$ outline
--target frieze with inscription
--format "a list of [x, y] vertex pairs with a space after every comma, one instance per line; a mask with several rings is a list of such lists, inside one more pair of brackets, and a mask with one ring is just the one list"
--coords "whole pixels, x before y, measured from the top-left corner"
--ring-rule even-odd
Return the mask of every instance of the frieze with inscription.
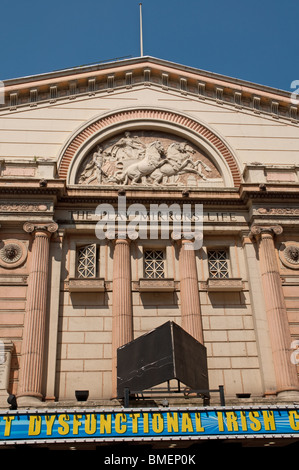
[[162, 185], [189, 186], [200, 187], [204, 181], [210, 181], [216, 183], [222, 183], [222, 178], [217, 168], [203, 151], [198, 148], [193, 144], [173, 135], [155, 131], [136, 131], [133, 136], [130, 132], [117, 136], [102, 143], [94, 148], [84, 159], [77, 173], [76, 184], [83, 185], [140, 185], [151, 186]]
[[[95, 213], [95, 209], [90, 208], [82, 209], [77, 209], [75, 208], [71, 210], [63, 210], [58, 209], [55, 214], [57, 220], [60, 224], [60, 221], [90, 222], [92, 223], [98, 221], [102, 217]], [[235, 211], [203, 211], [203, 221], [206, 223], [243, 223], [247, 221], [248, 216], [247, 212]], [[195, 212], [191, 210], [191, 223], [193, 218], [195, 218]], [[147, 214], [147, 221], [151, 220], [150, 217], [150, 212], [148, 209]], [[135, 217], [135, 215], [126, 217], [128, 221]], [[169, 216], [169, 220], [172, 220], [172, 215], [170, 211]], [[115, 213], [116, 221], [117, 219], [117, 210]], [[165, 220], [165, 217], [162, 218]]]

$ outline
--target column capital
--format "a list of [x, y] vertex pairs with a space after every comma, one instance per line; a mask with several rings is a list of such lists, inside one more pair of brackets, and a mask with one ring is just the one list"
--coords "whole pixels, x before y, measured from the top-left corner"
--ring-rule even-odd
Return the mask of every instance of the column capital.
[[269, 235], [273, 238], [275, 235], [279, 235], [283, 233], [283, 229], [282, 226], [278, 225], [265, 226], [261, 225], [255, 225], [255, 224], [251, 226], [251, 228], [249, 236], [254, 238], [258, 238], [262, 236], [263, 235]]
[[196, 237], [195, 235], [194, 237], [194, 232], [184, 233], [179, 234], [174, 232], [172, 232], [170, 236], [173, 245], [175, 245], [179, 248], [185, 247], [184, 248], [188, 251], [195, 251], [199, 250], [202, 246], [202, 242], [203, 238], [201, 233]]
[[54, 222], [44, 223], [26, 222], [23, 226], [23, 230], [28, 233], [33, 233], [38, 234], [36, 233], [41, 232], [47, 234], [49, 237], [58, 230], [58, 224], [53, 221]]

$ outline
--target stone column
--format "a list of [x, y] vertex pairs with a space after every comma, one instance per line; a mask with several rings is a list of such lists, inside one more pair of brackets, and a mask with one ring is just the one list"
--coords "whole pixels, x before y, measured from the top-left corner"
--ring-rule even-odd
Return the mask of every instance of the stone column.
[[262, 227], [256, 225], [252, 227], [251, 232], [257, 239], [259, 247], [259, 256], [262, 282], [264, 293], [269, 332], [272, 348], [273, 358], [276, 377], [277, 393], [290, 392], [299, 391], [299, 385], [296, 367], [291, 363], [291, 338], [286, 308], [274, 243], [274, 236], [281, 234], [283, 230], [281, 226]]
[[113, 269], [113, 297], [112, 320], [112, 391], [113, 397], [117, 397], [117, 348], [133, 340], [133, 324], [132, 309], [131, 286], [131, 263], [130, 240], [126, 239], [115, 239], [114, 244]]
[[189, 240], [182, 240], [179, 244], [179, 260], [180, 282], [181, 304], [182, 328], [186, 331], [202, 344], [203, 344], [203, 334], [200, 303], [197, 272], [195, 252], [193, 248], [193, 243]]
[[26, 223], [23, 228], [28, 233], [32, 233], [33, 237], [31, 260], [31, 266], [28, 281], [27, 299], [23, 335], [19, 384], [17, 401], [19, 405], [29, 405], [41, 401], [43, 397], [42, 392], [42, 381], [46, 316], [49, 246], [50, 237], [58, 228], [57, 224], [52, 222], [47, 224], [38, 224]]

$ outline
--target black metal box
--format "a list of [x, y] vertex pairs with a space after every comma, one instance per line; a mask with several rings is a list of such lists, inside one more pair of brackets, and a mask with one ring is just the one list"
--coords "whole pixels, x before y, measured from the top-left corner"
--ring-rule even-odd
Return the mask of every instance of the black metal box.
[[146, 334], [117, 349], [117, 391], [118, 397], [123, 397], [125, 387], [132, 391], [143, 391], [172, 379], [176, 379], [186, 386], [194, 390], [209, 390], [207, 363], [207, 359], [206, 348], [199, 342], [174, 322], [169, 321]]

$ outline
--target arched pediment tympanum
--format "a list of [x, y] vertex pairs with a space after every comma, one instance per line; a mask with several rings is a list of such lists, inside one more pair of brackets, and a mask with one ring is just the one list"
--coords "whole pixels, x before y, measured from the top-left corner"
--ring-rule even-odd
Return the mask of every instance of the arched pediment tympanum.
[[[90, 122], [76, 132], [63, 148], [59, 160], [58, 172], [59, 178], [66, 179], [68, 184], [91, 185], [110, 184], [114, 185], [137, 184], [160, 184], [191, 185], [199, 186], [216, 185], [214, 186], [239, 187], [241, 180], [241, 175], [236, 159], [228, 145], [214, 132], [206, 126], [187, 116], [171, 111], [149, 108], [124, 110], [105, 115]], [[152, 166], [146, 166], [149, 161]]]

